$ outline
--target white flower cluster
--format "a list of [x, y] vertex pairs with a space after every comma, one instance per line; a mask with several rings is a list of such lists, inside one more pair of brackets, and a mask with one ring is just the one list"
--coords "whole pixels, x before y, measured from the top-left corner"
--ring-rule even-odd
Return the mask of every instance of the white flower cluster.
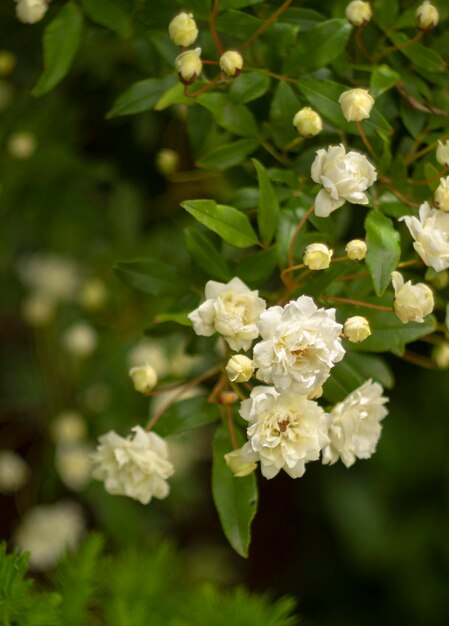
[[[263, 300], [236, 277], [227, 284], [210, 281], [206, 286], [206, 301], [189, 315], [195, 331], [198, 335], [209, 336], [216, 332], [221, 333], [233, 350], [249, 350], [253, 340], [261, 337], [253, 349], [252, 359], [245, 355], [233, 355], [229, 361], [226, 370], [231, 382], [247, 382], [253, 376], [268, 385], [254, 387], [249, 398], [241, 402], [240, 414], [248, 423], [247, 431], [248, 441], [240, 448], [226, 455], [225, 460], [235, 476], [245, 476], [253, 471], [259, 461], [262, 473], [266, 478], [272, 478], [282, 469], [294, 478], [303, 476], [307, 462], [316, 460], [327, 450], [322, 462], [334, 461], [339, 457], [348, 465], [348, 459], [367, 458], [375, 449], [380, 433], [378, 423], [386, 414], [380, 385], [369, 380], [327, 415], [315, 400], [322, 394], [322, 387], [328, 378], [334, 365], [343, 359], [345, 353], [341, 337], [343, 326], [336, 321], [334, 309], [318, 308], [311, 297], [301, 296], [285, 305], [267, 308]], [[347, 321], [345, 332], [351, 341], [361, 341], [371, 333], [365, 318], [355, 317]], [[337, 417], [345, 427], [344, 438], [337, 441]]]

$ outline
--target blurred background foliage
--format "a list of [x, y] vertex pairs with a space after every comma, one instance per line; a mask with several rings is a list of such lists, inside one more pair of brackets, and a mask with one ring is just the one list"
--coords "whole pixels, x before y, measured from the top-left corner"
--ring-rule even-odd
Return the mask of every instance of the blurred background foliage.
[[[55, 465], [56, 448], [50, 426], [63, 411], [77, 411], [85, 418], [90, 442], [109, 429], [125, 430], [147, 418], [147, 402], [132, 391], [127, 372], [148, 327], [153, 340], [145, 347], [158, 355], [167, 383], [201, 370], [198, 359], [189, 354], [189, 333], [152, 322], [162, 303], [137, 295], [119, 282], [111, 269], [118, 260], [149, 256], [183, 265], [189, 262], [181, 230], [192, 223], [178, 203], [194, 197], [211, 197], [244, 208], [253, 206], [257, 189], [247, 167], [217, 168], [213, 159], [196, 170], [194, 164], [230, 138], [226, 131], [213, 124], [212, 115], [203, 108], [180, 105], [130, 116], [105, 118], [119, 97], [133, 82], [150, 77], [173, 77], [174, 48], [166, 34], [167, 23], [179, 9], [193, 10], [202, 25], [207, 18], [207, 2], [116, 1], [109, 29], [88, 19], [80, 49], [70, 75], [52, 92], [39, 98], [30, 95], [42, 69], [42, 24], [27, 26], [16, 21], [13, 0], [0, 4], [0, 47], [15, 54], [16, 64], [0, 78], [0, 262], [2, 283], [0, 447], [16, 450], [33, 470], [26, 486], [13, 496], [1, 495], [0, 537], [10, 540], [24, 512], [36, 504], [69, 497], [82, 503], [90, 528], [101, 530], [115, 559], [125, 559], [149, 537], [174, 537], [191, 580], [230, 589], [241, 582], [253, 591], [295, 596], [303, 624], [343, 626], [396, 624], [444, 626], [449, 622], [449, 547], [448, 372], [422, 371], [394, 360], [396, 383], [377, 456], [348, 470], [341, 466], [329, 470], [313, 463], [303, 480], [260, 481], [261, 495], [249, 561], [240, 560], [225, 543], [210, 495], [209, 427], [174, 441], [175, 473], [170, 499], [144, 507], [127, 499], [108, 496], [100, 484], [91, 484], [74, 494], [63, 481]], [[24, 277], [29, 259], [50, 257], [69, 262], [75, 285], [68, 296], [59, 300], [50, 325], [29, 324], [31, 285]], [[190, 596], [194, 613], [175, 616], [173, 623], [215, 624], [213, 616], [226, 605], [239, 616], [242, 610], [206, 591]], [[291, 35], [288, 24], [277, 24], [252, 51], [260, 64], [270, 49], [273, 64]], [[65, 332], [81, 321], [95, 332], [94, 346], [87, 356], [73, 354]], [[396, 6], [405, 28], [411, 26], [415, 3], [378, 2], [376, 7]], [[281, 111], [284, 143], [294, 137], [290, 121], [298, 102], [287, 102]], [[426, 124], [425, 114], [406, 109], [403, 124], [418, 134]], [[420, 77], [410, 72], [408, 87], [419, 97], [430, 96], [422, 68]], [[342, 84], [352, 79], [354, 70], [340, 56], [331, 67]], [[447, 74], [439, 74], [435, 105], [448, 109]], [[318, 10], [327, 16], [343, 16], [345, 2], [328, 0]], [[429, 42], [436, 50], [447, 50], [448, 35], [443, 23]], [[231, 24], [239, 38], [253, 31], [255, 16]], [[306, 174], [315, 145], [301, 155], [295, 165], [296, 175]], [[179, 160], [176, 167], [166, 169], [159, 152], [164, 149], [175, 150]], [[294, 3], [307, 10], [302, 19], [312, 21], [318, 6], [313, 1]], [[141, 570], [146, 577], [157, 549], [148, 545]], [[384, 108], [397, 117], [397, 100], [385, 93]], [[267, 2], [248, 11], [269, 14], [279, 3]], [[133, 597], [133, 587], [113, 576], [108, 585], [123, 585], [122, 592]], [[447, 128], [446, 117], [430, 121], [440, 136]], [[213, 46], [206, 32], [201, 43], [206, 56]], [[253, 112], [264, 116], [265, 99], [255, 102]], [[139, 623], [147, 608], [133, 621], [105, 620], [109, 624]], [[200, 268], [192, 268], [200, 285], [206, 277]], [[122, 21], [123, 12], [134, 15], [131, 26]], [[265, 617], [265, 624], [288, 624]], [[64, 3], [54, 0], [50, 14]], [[440, 5], [443, 18], [449, 15], [449, 8]], [[239, 624], [230, 612], [226, 623]], [[398, 72], [404, 61], [394, 60]], [[203, 615], [192, 623], [190, 615]]]

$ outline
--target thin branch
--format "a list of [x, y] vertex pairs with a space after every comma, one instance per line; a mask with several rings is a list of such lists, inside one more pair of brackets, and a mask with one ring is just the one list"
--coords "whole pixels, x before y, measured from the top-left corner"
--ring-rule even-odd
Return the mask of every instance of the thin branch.
[[292, 2], [292, 0], [286, 0], [257, 30], [240, 46], [239, 51], [241, 52], [247, 48], [258, 37], [270, 27], [290, 5]]
[[217, 51], [220, 56], [223, 54], [224, 50], [221, 40], [217, 32], [216, 27], [216, 23], [215, 25], [217, 15], [219, 10], [219, 0], [214, 0], [213, 10], [210, 16], [210, 29], [211, 35], [215, 45]]

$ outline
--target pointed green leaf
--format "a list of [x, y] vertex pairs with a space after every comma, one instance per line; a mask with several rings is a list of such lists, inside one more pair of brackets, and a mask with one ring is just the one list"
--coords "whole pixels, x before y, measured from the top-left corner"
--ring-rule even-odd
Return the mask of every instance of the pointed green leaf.
[[376, 98], [390, 89], [395, 86], [400, 77], [399, 73], [393, 70], [387, 65], [383, 64], [374, 68], [371, 76], [370, 85], [370, 93]]
[[259, 187], [259, 193], [258, 222], [259, 230], [263, 243], [267, 245], [270, 244], [276, 231], [279, 218], [279, 203], [266, 170], [262, 164], [256, 158], [252, 160], [257, 172]]
[[278, 263], [279, 257], [279, 252], [277, 244], [267, 249], [258, 251], [243, 258], [237, 265], [235, 269], [235, 274], [241, 278], [245, 283], [252, 287], [258, 287], [271, 277]]
[[243, 104], [254, 100], [260, 97], [266, 93], [270, 86], [270, 79], [268, 75], [261, 72], [254, 71], [240, 74], [232, 83], [229, 93], [232, 100], [238, 104]]
[[365, 227], [367, 235], [366, 239], [368, 250], [366, 262], [371, 274], [376, 294], [380, 296], [384, 293], [391, 281], [391, 273], [395, 268], [399, 261], [401, 252], [399, 234], [394, 228], [392, 220], [384, 215], [379, 211], [373, 210], [369, 212], [365, 222]]
[[119, 0], [81, 0], [81, 4], [92, 21], [113, 31], [122, 37], [129, 35], [131, 27], [131, 12], [128, 12], [124, 3]]
[[83, 15], [75, 3], [67, 2], [60, 10], [55, 19], [46, 27], [43, 40], [44, 52], [44, 69], [32, 93], [36, 96], [41, 96], [53, 89], [68, 73], [80, 44], [83, 24]]
[[229, 281], [232, 277], [230, 270], [222, 255], [206, 233], [202, 232], [197, 228], [190, 227], [184, 230], [184, 234], [186, 245], [189, 252], [200, 268], [204, 271], [212, 278], [221, 281]]
[[447, 64], [439, 54], [427, 46], [417, 43], [405, 46], [409, 41], [411, 40], [403, 33], [397, 32], [389, 35], [390, 38], [396, 46], [403, 46], [400, 50], [401, 53], [414, 63], [417, 67], [429, 72], [442, 72], [447, 70]]
[[217, 405], [208, 403], [206, 395], [185, 399], [180, 401], [171, 406], [160, 419], [155, 426], [154, 429], [160, 436], [165, 437], [177, 434], [215, 422], [219, 420], [219, 411]]
[[332, 370], [329, 378], [324, 385], [324, 396], [329, 402], [334, 403], [342, 401], [346, 396], [370, 378], [379, 383], [388, 389], [392, 388], [394, 384], [394, 378], [390, 369], [383, 359], [379, 357], [367, 354], [347, 352], [343, 360], [338, 363]]
[[130, 86], [115, 102], [112, 108], [107, 115], [108, 119], [118, 116], [134, 114], [146, 111], [152, 109], [154, 106], [172, 85], [177, 82], [176, 76], [169, 76], [161, 79], [148, 79], [137, 82]]
[[242, 104], [237, 104], [231, 100], [228, 95], [217, 93], [206, 93], [197, 97], [196, 101], [209, 111], [212, 115], [216, 124], [233, 134], [244, 137], [257, 135], [257, 124], [254, 116], [250, 110]]
[[128, 262], [118, 263], [114, 269], [115, 272], [122, 281], [130, 287], [141, 292], [153, 295], [178, 295], [180, 290], [185, 291], [186, 285], [177, 269], [161, 261], [154, 259], [147, 259]]
[[213, 169], [221, 171], [240, 164], [253, 152], [258, 148], [258, 142], [254, 139], [242, 139], [236, 141], [215, 147], [199, 158], [197, 162], [198, 167], [209, 169]]

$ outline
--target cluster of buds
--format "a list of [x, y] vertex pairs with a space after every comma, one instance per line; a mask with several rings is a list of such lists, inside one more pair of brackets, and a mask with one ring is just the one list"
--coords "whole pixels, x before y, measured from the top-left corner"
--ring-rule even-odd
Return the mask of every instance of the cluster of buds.
[[[372, 18], [372, 10], [370, 2], [361, 0], [352, 0], [346, 7], [346, 17], [351, 24], [357, 27], [365, 26]], [[439, 21], [439, 13], [437, 8], [428, 0], [424, 0], [418, 7], [415, 14], [417, 26], [420, 30], [427, 32], [435, 28]]]

